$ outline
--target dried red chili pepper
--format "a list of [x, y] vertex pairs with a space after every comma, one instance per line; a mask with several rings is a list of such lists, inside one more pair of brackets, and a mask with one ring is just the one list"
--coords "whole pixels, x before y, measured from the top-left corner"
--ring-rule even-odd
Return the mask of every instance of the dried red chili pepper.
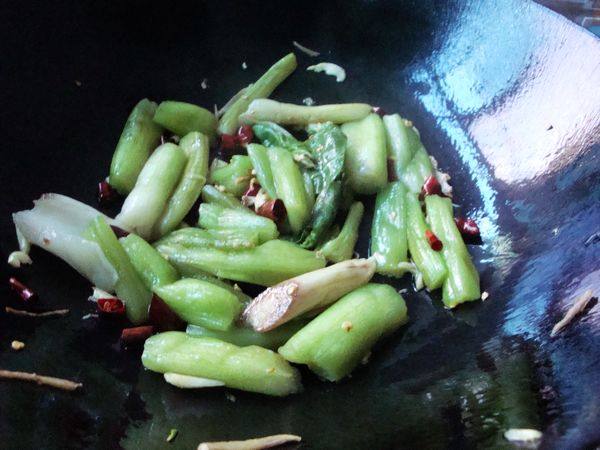
[[430, 175], [425, 181], [423, 185], [421, 193], [425, 196], [430, 195], [441, 195], [442, 191], [441, 186], [438, 181], [434, 175]]
[[37, 294], [25, 285], [12, 276], [9, 280], [9, 284], [11, 289], [18, 293], [22, 300], [27, 302], [32, 301], [37, 299]]
[[236, 137], [237, 144], [242, 145], [248, 144], [252, 142], [254, 136], [252, 128], [250, 125], [243, 125], [238, 129]]
[[470, 218], [465, 218], [459, 217], [455, 219], [455, 221], [457, 226], [462, 235], [476, 236], [480, 236], [480, 231], [477, 224], [474, 220]]
[[161, 331], [181, 330], [185, 329], [186, 323], [180, 319], [162, 299], [156, 295], [153, 295], [149, 310], [149, 321]]
[[256, 212], [259, 215], [270, 219], [277, 223], [281, 222], [286, 218], [287, 212], [284, 204], [281, 199], [275, 199], [273, 200], [269, 200], [265, 202], [260, 206]]
[[220, 148], [224, 150], [235, 150], [237, 146], [237, 141], [236, 136], [227, 134], [224, 134], [220, 136]]
[[433, 250], [438, 252], [442, 250], [443, 246], [442, 242], [439, 239], [432, 231], [428, 230], [426, 230], [425, 235], [428, 241], [430, 246]]
[[252, 182], [251, 182], [247, 190], [243, 195], [245, 197], [255, 197], [258, 193], [259, 192], [261, 187], [260, 184], [255, 181], [254, 181]]
[[105, 180], [98, 183], [98, 192], [97, 199], [99, 204], [104, 206], [109, 205], [115, 202], [119, 196], [116, 190]]
[[125, 312], [125, 305], [120, 299], [116, 298], [101, 298], [97, 300], [97, 306], [99, 311], [104, 314], [111, 315], [123, 315]]
[[143, 342], [154, 333], [154, 326], [149, 325], [147, 326], [141, 326], [123, 329], [121, 335], [121, 339], [122, 343], [127, 344], [132, 344], [139, 343]]

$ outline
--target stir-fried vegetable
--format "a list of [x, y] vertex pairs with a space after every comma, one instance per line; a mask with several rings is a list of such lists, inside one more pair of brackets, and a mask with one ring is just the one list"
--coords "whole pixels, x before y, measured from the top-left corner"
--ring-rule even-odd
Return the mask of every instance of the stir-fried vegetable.
[[253, 228], [224, 228], [210, 229], [206, 230], [193, 227], [189, 227], [172, 232], [154, 244], [157, 245], [181, 245], [185, 247], [210, 247], [226, 249], [239, 249], [256, 247], [260, 242], [260, 233]]
[[162, 101], [156, 110], [153, 119], [159, 125], [179, 136], [184, 136], [192, 132], [200, 132], [211, 138], [215, 135], [217, 120], [213, 113], [201, 107], [188, 103], [173, 101]]
[[257, 232], [261, 243], [277, 238], [279, 234], [276, 225], [272, 220], [258, 215], [247, 209], [230, 208], [226, 208], [213, 204], [207, 204], [205, 203], [200, 205], [199, 214], [199, 225], [203, 228], [215, 230], [243, 230], [247, 232]]
[[260, 185], [268, 194], [274, 200], [277, 196], [272, 171], [267, 149], [263, 146], [258, 144], [249, 144], [247, 147], [247, 152], [251, 160], [256, 179]]
[[290, 362], [308, 365], [311, 370], [330, 381], [337, 381], [350, 373], [368, 353], [371, 348], [379, 338], [393, 331], [407, 321], [407, 310], [403, 297], [389, 285], [375, 284], [368, 284], [348, 294], [314, 319], [291, 338], [278, 352]]
[[300, 376], [297, 370], [289, 365], [279, 354], [257, 346], [239, 347], [210, 337], [194, 337], [181, 332], [166, 332], [154, 336], [146, 341], [142, 358], [144, 366], [153, 371], [163, 373], [175, 373], [217, 380], [232, 388], [278, 396], [284, 396], [301, 391]]
[[199, 197], [208, 175], [208, 163], [209, 145], [208, 138], [200, 132], [193, 132], [184, 136], [181, 140], [179, 145], [187, 157], [187, 162], [179, 182], [167, 204], [160, 220], [155, 228], [154, 237], [160, 237], [176, 228], [191, 209]]
[[360, 202], [355, 202], [351, 206], [341, 231], [333, 238], [327, 241], [319, 250], [322, 255], [328, 260], [334, 262], [340, 262], [352, 258], [354, 252], [354, 248], [358, 239], [358, 233], [360, 224], [364, 211], [364, 205]]
[[171, 284], [154, 287], [154, 291], [180, 318], [193, 325], [198, 325], [217, 330], [228, 330], [241, 311], [241, 305], [236, 296], [227, 290], [209, 282], [196, 279], [182, 279]]
[[179, 277], [177, 271], [149, 244], [145, 240], [134, 234], [131, 234], [119, 240], [135, 269], [147, 288], [151, 291], [154, 287], [174, 283]]
[[253, 249], [233, 251], [227, 251], [210, 248], [186, 248], [182, 246], [160, 245], [157, 249], [182, 273], [206, 272], [219, 277], [232, 280], [252, 283], [264, 286], [271, 286], [292, 277], [325, 267], [325, 260], [321, 257], [290, 242], [279, 240], [271, 240]]
[[375, 262], [367, 259], [346, 261], [299, 276], [285, 281], [264, 291], [246, 308], [243, 314], [244, 321], [260, 332], [269, 331], [309, 311], [327, 306], [352, 290], [368, 282], [375, 272]]
[[244, 92], [229, 106], [224, 114], [219, 121], [218, 130], [220, 134], [234, 134], [238, 127], [240, 115], [245, 111], [253, 100], [268, 97], [275, 89], [280, 84], [294, 71], [297, 66], [296, 56], [291, 52], [276, 63], [263, 75], [254, 83], [245, 88]]
[[224, 187], [225, 191], [237, 197], [241, 196], [247, 189], [250, 183], [252, 177], [251, 173], [253, 168], [251, 159], [245, 155], [234, 155], [231, 159], [230, 163], [226, 164], [213, 164], [213, 167], [211, 168], [209, 181], [213, 184]]
[[133, 189], [126, 199], [116, 220], [119, 225], [147, 239], [152, 237], [152, 232], [163, 212], [171, 195], [178, 183], [185, 166], [187, 157], [181, 148], [171, 143], [167, 143], [160, 146], [151, 156], [146, 163], [139, 176]]
[[135, 106], [126, 123], [118, 143], [111, 163], [109, 180], [112, 187], [122, 194], [128, 194], [134, 187], [138, 177], [151, 152], [158, 146], [162, 128], [152, 120], [157, 107], [156, 103], [143, 99]]

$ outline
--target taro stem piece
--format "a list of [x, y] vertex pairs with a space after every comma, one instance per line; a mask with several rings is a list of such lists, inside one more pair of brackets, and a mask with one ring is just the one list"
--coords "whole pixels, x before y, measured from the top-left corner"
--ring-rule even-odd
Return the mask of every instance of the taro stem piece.
[[243, 313], [243, 320], [257, 331], [264, 332], [271, 330], [308, 311], [327, 306], [349, 292], [367, 283], [373, 275], [376, 267], [374, 260], [368, 259], [357, 259], [346, 261], [298, 276], [282, 282], [264, 291], [250, 303]]

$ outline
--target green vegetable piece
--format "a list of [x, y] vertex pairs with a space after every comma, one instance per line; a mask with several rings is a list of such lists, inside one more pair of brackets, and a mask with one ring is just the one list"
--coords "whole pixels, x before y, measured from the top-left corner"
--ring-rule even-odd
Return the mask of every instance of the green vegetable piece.
[[142, 362], [147, 369], [161, 373], [176, 373], [222, 381], [227, 387], [276, 396], [284, 396], [301, 391], [300, 375], [297, 370], [291, 366], [277, 353], [256, 346], [240, 347], [213, 338], [203, 337], [193, 337], [181, 332], [165, 332], [153, 336], [145, 341]]
[[255, 176], [261, 187], [265, 189], [269, 196], [273, 199], [277, 198], [275, 188], [274, 182], [267, 150], [264, 146], [257, 144], [249, 144], [247, 147], [247, 152], [250, 158], [256, 175]]
[[211, 329], [222, 330], [227, 330], [238, 316], [242, 307], [236, 296], [227, 290], [208, 282], [195, 279], [182, 279], [171, 284], [155, 287], [154, 292], [180, 317], [187, 322], [196, 325], [200, 325]]
[[289, 322], [271, 331], [262, 333], [255, 331], [251, 328], [247, 327], [235, 326], [226, 331], [218, 331], [195, 325], [187, 325], [186, 333], [195, 337], [206, 337], [215, 338], [239, 346], [244, 347], [255, 345], [272, 350], [275, 350], [281, 346], [308, 322], [301, 319]]
[[252, 177], [253, 166], [250, 157], [243, 155], [234, 155], [231, 159], [230, 163], [221, 167], [215, 166], [211, 168], [209, 181], [213, 184], [223, 186], [227, 192], [239, 198], [248, 188]]
[[277, 238], [279, 234], [275, 223], [271, 220], [265, 217], [260, 216], [248, 209], [243, 210], [241, 209], [226, 208], [213, 204], [202, 203], [199, 209], [199, 225], [205, 229], [223, 230], [227, 229], [242, 230], [248, 232], [257, 232], [261, 243]]
[[341, 181], [336, 181], [326, 185], [324, 190], [318, 195], [312, 210], [310, 225], [310, 230], [302, 241], [301, 246], [308, 249], [314, 249], [325, 237], [336, 216], [338, 207], [341, 201]]
[[128, 118], [114, 153], [111, 164], [109, 182], [120, 194], [127, 195], [133, 188], [139, 175], [151, 152], [158, 146], [162, 130], [152, 119], [157, 107], [156, 103], [144, 98], [134, 108]]
[[299, 162], [302, 166], [309, 168], [314, 168], [314, 163], [310, 152], [304, 143], [300, 142], [290, 133], [282, 127], [272, 122], [264, 122], [253, 125], [253, 130], [255, 137], [259, 139], [265, 147], [278, 147], [283, 148], [291, 152], [295, 161]]
[[203, 202], [208, 203], [215, 204], [222, 207], [229, 208], [235, 208], [242, 209], [246, 210], [247, 208], [243, 206], [239, 200], [232, 195], [221, 191], [215, 187], [211, 185], [205, 185], [202, 189], [202, 198]]
[[350, 373], [369, 352], [371, 348], [379, 338], [395, 330], [407, 321], [407, 311], [405, 303], [401, 295], [388, 285], [372, 283], [359, 288], [343, 297], [314, 319], [291, 338], [278, 352], [290, 362], [308, 365], [311, 370], [330, 381], [337, 381]]
[[370, 105], [359, 103], [339, 104], [335, 104], [315, 106], [306, 106], [280, 102], [267, 99], [259, 99], [252, 101], [245, 112], [240, 117], [241, 123], [252, 124], [262, 122], [274, 122], [278, 124], [304, 126], [313, 123], [332, 122], [338, 124], [361, 120], [371, 113], [372, 108]]
[[347, 149], [347, 139], [340, 127], [336, 126], [331, 123], [326, 123], [322, 124], [312, 125], [308, 127], [309, 134], [308, 145], [317, 163], [317, 170], [312, 172], [313, 176], [316, 194], [320, 193], [326, 185], [332, 183], [337, 180], [341, 180], [344, 170], [345, 160]]
[[120, 213], [115, 220], [122, 224], [124, 228], [137, 234], [146, 239], [151, 239], [153, 229], [160, 218], [171, 195], [179, 181], [187, 160], [186, 155], [180, 147], [170, 143], [166, 143], [157, 148], [146, 163], [137, 180], [134, 188], [125, 200]]
[[197, 271], [206, 272], [221, 278], [252, 283], [264, 286], [270, 286], [293, 277], [325, 267], [325, 259], [288, 241], [272, 240], [252, 249], [233, 251], [226, 251], [209, 248], [204, 249], [200, 248], [189, 249], [181, 246], [159, 246], [158, 250], [183, 274], [188, 274]]
[[189, 227], [172, 232], [154, 244], [157, 246], [162, 245], [181, 245], [185, 247], [210, 247], [226, 249], [239, 249], [256, 247], [260, 241], [258, 232], [248, 228], [244, 229], [216, 229], [206, 230], [193, 227]]
[[173, 283], [180, 277], [177, 272], [160, 253], [144, 240], [135, 234], [131, 234], [119, 240], [136, 271], [141, 278], [147, 289], [151, 290], [155, 287]]
[[407, 262], [407, 225], [405, 197], [406, 189], [401, 182], [395, 182], [390, 184], [377, 195], [375, 209], [371, 231], [371, 254], [375, 257], [378, 273], [396, 277], [401, 276], [406, 270], [401, 263]]
[[304, 181], [300, 170], [290, 153], [278, 147], [270, 147], [267, 151], [272, 171], [277, 198], [281, 199], [286, 207], [287, 215], [287, 219], [294, 234], [300, 233], [308, 220], [311, 213], [308, 197], [304, 187]]
[[116, 295], [125, 303], [127, 316], [132, 323], [139, 324], [147, 320], [148, 316], [148, 311], [152, 296], [152, 292], [146, 288], [143, 281], [132, 264], [126, 252], [121, 245], [111, 228], [101, 216], [100, 216], [93, 221], [88, 230], [90, 235], [98, 244], [109, 262], [115, 269], [118, 275], [118, 279], [115, 288]]
[[417, 193], [417, 194], [421, 192], [423, 185], [426, 179], [433, 174], [433, 166], [425, 148], [422, 145], [415, 153], [412, 160], [405, 169], [402, 175], [401, 179], [408, 188], [410, 192]]
[[404, 171], [411, 161], [415, 153], [422, 145], [418, 133], [409, 121], [401, 117], [397, 114], [383, 116], [383, 120], [386, 132], [387, 150], [388, 158], [392, 161], [392, 165], [396, 180], [400, 180]]
[[219, 121], [218, 130], [220, 134], [234, 134], [240, 124], [239, 117], [248, 107], [253, 100], [268, 97], [275, 89], [279, 85], [296, 69], [297, 65], [296, 57], [292, 52], [278, 61], [271, 67], [254, 83], [248, 86], [242, 94], [228, 108]]
[[432, 231], [441, 241], [443, 245], [441, 252], [448, 269], [448, 275], [443, 285], [443, 302], [447, 307], [452, 308], [463, 302], [476, 300], [480, 298], [480, 293], [479, 275], [473, 263], [459, 231], [455, 223], [451, 199], [434, 195], [425, 196], [427, 216]]
[[192, 132], [200, 132], [212, 139], [215, 135], [217, 123], [217, 120], [214, 114], [206, 109], [193, 104], [175, 101], [163, 101], [157, 108], [153, 118], [154, 122], [158, 124], [179, 136], [184, 136]]
[[427, 226], [417, 194], [406, 192], [407, 222], [407, 230], [408, 248], [413, 261], [423, 276], [423, 281], [429, 290], [433, 290], [441, 287], [447, 276], [448, 271], [442, 254], [433, 250], [430, 245], [426, 237]]
[[351, 206], [341, 231], [336, 237], [328, 241], [321, 247], [319, 251], [328, 261], [335, 262], [351, 259], [353, 256], [355, 245], [358, 239], [359, 228], [365, 208], [361, 202], [355, 202]]
[[179, 145], [187, 157], [187, 162], [180, 180], [167, 204], [160, 220], [156, 227], [155, 233], [155, 237], [160, 237], [176, 228], [181, 222], [193, 206], [199, 197], [207, 178], [208, 172], [209, 141], [207, 137], [201, 133], [197, 132], [192, 132], [182, 138]]
[[374, 194], [385, 186], [388, 180], [387, 167], [387, 155], [385, 129], [381, 118], [376, 114], [370, 114], [362, 120], [342, 125], [342, 130], [348, 139], [345, 163], [346, 174], [350, 185], [354, 191], [360, 194]]
[[228, 291], [237, 297], [239, 301], [243, 306], [251, 302], [252, 298], [243, 292], [240, 287], [236, 284], [232, 285], [230, 282], [221, 279], [202, 271], [194, 270], [193, 273], [184, 273], [184, 277], [191, 278], [211, 283]]

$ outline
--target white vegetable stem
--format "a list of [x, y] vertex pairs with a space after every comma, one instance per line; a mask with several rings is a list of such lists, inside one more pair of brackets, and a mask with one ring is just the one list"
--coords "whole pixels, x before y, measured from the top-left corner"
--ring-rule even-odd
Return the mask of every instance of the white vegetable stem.
[[175, 373], [169, 372], [164, 374], [164, 378], [166, 382], [170, 384], [179, 388], [188, 389], [214, 387], [224, 386], [225, 385], [222, 381], [205, 378], [186, 375]]
[[267, 289], [252, 301], [243, 313], [243, 319], [257, 331], [262, 332], [268, 331], [308, 311], [326, 306], [334, 302], [347, 293], [367, 283], [372, 277], [375, 271], [376, 265], [374, 259], [356, 259], [344, 261], [334, 265], [298, 276]]
[[101, 214], [109, 224], [115, 222], [93, 208], [78, 201], [59, 194], [45, 194], [39, 199], [34, 202], [34, 209], [22, 211], [13, 214], [13, 220], [22, 237], [33, 244], [41, 247], [62, 259], [94, 284], [107, 291], [113, 291], [117, 278], [117, 274], [96, 243], [82, 237], [84, 232], [92, 220]]
[[268, 99], [258, 99], [251, 102], [247, 110], [240, 117], [241, 123], [254, 123], [264, 121], [269, 121], [281, 124], [294, 125], [307, 125], [311, 123], [329, 122], [338, 123], [350, 122], [360, 120], [367, 116], [373, 110], [370, 105], [362, 103], [335, 104], [315, 106], [306, 106], [279, 102]]

